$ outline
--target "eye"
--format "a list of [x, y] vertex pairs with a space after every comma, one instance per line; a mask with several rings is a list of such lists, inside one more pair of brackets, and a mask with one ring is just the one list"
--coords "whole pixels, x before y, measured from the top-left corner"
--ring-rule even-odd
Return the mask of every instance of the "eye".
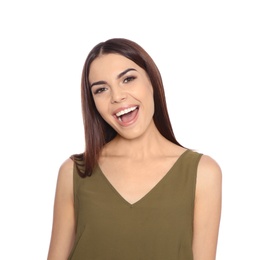
[[94, 95], [99, 94], [100, 94], [106, 90], [108, 88], [103, 87], [99, 87], [101, 88], [98, 88], [95, 90], [93, 92]]
[[126, 77], [123, 81], [125, 83], [127, 83], [134, 80], [136, 77], [134, 76], [130, 76]]

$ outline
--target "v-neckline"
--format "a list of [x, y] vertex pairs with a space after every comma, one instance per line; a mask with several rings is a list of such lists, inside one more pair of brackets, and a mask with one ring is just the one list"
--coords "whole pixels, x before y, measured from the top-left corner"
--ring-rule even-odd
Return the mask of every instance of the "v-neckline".
[[170, 173], [171, 173], [182, 158], [188, 151], [191, 151], [188, 149], [186, 149], [178, 158], [174, 163], [169, 169], [165, 175], [152, 187], [146, 194], [139, 199], [133, 203], [131, 203], [124, 198], [112, 184], [103, 172], [99, 164], [97, 164], [97, 169], [99, 170], [100, 174], [104, 179], [105, 181], [120, 199], [129, 206], [132, 207], [133, 207], [140, 203], [144, 200], [151, 194], [161, 185], [163, 185], [160, 183], [163, 183]]

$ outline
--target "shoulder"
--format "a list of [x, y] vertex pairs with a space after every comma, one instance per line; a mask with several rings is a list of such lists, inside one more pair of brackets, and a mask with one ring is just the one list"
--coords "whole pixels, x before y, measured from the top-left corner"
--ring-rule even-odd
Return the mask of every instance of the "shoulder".
[[197, 180], [195, 197], [194, 218], [193, 252], [195, 259], [215, 259], [216, 253], [218, 235], [221, 212], [222, 191], [221, 182], [222, 176], [221, 169], [219, 165], [214, 159], [207, 155], [202, 155], [199, 162], [197, 172]]
[[60, 166], [59, 171], [59, 176], [63, 177], [61, 178], [66, 178], [70, 175], [73, 174], [74, 161], [70, 158], [66, 159]]
[[60, 166], [60, 167], [59, 171], [62, 172], [67, 172], [73, 170], [74, 161], [70, 158], [67, 158]]
[[198, 171], [199, 175], [204, 175], [210, 177], [220, 177], [221, 175], [221, 169], [219, 165], [216, 160], [211, 157], [208, 155], [202, 155], [198, 166]]
[[222, 172], [220, 167], [217, 161], [208, 155], [202, 155], [199, 162], [197, 172], [197, 186], [198, 192], [201, 191], [208, 190], [219, 189], [221, 188], [222, 176]]
[[59, 187], [63, 190], [63, 189], [72, 191], [73, 181], [73, 171], [74, 163], [72, 159], [70, 158], [68, 158], [62, 163], [59, 169], [58, 176], [58, 183], [57, 183]]
[[67, 259], [67, 258], [72, 247], [74, 241], [75, 223], [74, 208], [73, 185], [73, 161], [69, 158], [64, 161], [59, 168], [57, 184], [55, 198], [53, 216], [53, 222], [51, 238], [48, 256], [48, 259]]

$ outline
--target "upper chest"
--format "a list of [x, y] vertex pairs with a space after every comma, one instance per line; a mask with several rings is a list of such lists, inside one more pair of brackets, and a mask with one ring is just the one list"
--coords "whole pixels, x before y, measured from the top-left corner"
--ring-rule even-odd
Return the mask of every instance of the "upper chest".
[[134, 203], [141, 199], [159, 184], [162, 179], [166, 176], [175, 163], [176, 159], [177, 158], [170, 157], [166, 158], [160, 158], [152, 160], [134, 161], [122, 158], [118, 159], [102, 160], [100, 162], [100, 168], [104, 176], [107, 180], [113, 187], [124, 199], [130, 203]]

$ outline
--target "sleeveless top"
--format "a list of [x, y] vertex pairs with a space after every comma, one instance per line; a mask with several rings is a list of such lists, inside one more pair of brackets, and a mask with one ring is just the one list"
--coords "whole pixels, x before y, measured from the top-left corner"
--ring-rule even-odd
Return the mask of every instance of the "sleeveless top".
[[177, 160], [171, 168], [152, 190], [134, 204], [129, 203], [118, 193], [105, 176], [98, 165], [95, 168], [91, 177], [81, 178], [74, 166], [74, 205], [76, 220], [76, 236], [73, 248], [68, 259], [73, 260], [189, 260], [193, 260], [192, 246], [195, 190], [196, 184], [197, 167], [202, 154], [187, 149]]

